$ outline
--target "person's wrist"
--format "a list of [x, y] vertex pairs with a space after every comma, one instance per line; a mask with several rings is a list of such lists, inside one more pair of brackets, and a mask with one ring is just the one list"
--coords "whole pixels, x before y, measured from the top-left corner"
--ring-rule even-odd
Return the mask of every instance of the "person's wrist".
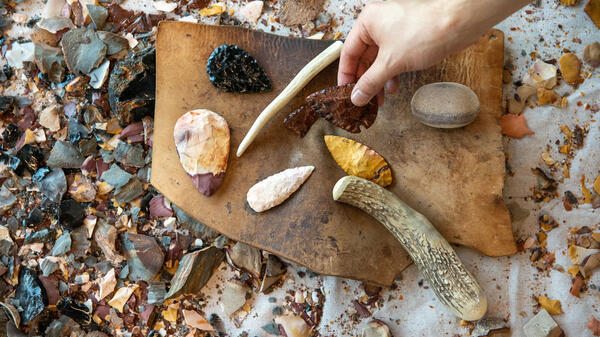
[[437, 27], [436, 31], [447, 41], [454, 41], [461, 38], [460, 33], [465, 31], [465, 27], [469, 19], [468, 19], [471, 13], [468, 13], [468, 0], [436, 0], [436, 10], [437, 18], [436, 23]]

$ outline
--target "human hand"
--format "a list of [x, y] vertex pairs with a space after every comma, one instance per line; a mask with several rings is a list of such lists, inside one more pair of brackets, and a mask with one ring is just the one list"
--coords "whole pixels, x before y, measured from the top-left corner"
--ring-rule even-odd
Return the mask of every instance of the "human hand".
[[357, 82], [351, 97], [353, 103], [358, 106], [366, 105], [376, 94], [379, 106], [383, 104], [384, 90], [393, 94], [398, 88], [399, 82], [396, 76], [404, 72], [419, 70], [429, 67], [475, 42], [491, 27], [528, 2], [527, 0], [390, 0], [389, 1], [368, 3], [364, 8], [346, 40], [340, 58], [338, 74], [338, 85]]

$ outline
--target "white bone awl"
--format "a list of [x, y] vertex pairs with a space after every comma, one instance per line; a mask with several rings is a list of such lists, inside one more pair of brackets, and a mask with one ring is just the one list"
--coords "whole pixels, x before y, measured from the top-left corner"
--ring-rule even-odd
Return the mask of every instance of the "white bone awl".
[[290, 168], [269, 177], [261, 181], [250, 188], [247, 194], [247, 199], [248, 203], [253, 210], [257, 212], [263, 212], [282, 203], [294, 193], [308, 178], [314, 169], [314, 166], [304, 166], [302, 167]]
[[236, 153], [237, 157], [241, 156], [257, 136], [261, 130], [272, 117], [294, 97], [319, 73], [327, 66], [335, 61], [340, 56], [343, 44], [341, 41], [336, 41], [324, 50], [302, 68], [292, 80], [276, 98], [261, 112], [240, 144]]

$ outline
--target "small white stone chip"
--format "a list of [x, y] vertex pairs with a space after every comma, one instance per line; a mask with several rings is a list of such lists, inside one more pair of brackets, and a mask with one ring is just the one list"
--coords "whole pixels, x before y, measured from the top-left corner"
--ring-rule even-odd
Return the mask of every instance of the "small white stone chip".
[[558, 325], [546, 310], [542, 309], [539, 313], [523, 326], [523, 329], [526, 337], [558, 337], [562, 335], [562, 331]]

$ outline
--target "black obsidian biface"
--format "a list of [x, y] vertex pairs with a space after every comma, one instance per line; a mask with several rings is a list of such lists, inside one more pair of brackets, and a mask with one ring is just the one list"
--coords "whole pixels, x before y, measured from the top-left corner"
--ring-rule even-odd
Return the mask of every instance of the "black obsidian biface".
[[262, 67], [258, 63], [249, 53], [235, 45], [221, 45], [214, 50], [209, 57], [207, 63], [207, 71], [210, 81], [216, 88], [225, 92], [234, 93], [253, 93], [266, 92], [272, 90], [272, 83]]

